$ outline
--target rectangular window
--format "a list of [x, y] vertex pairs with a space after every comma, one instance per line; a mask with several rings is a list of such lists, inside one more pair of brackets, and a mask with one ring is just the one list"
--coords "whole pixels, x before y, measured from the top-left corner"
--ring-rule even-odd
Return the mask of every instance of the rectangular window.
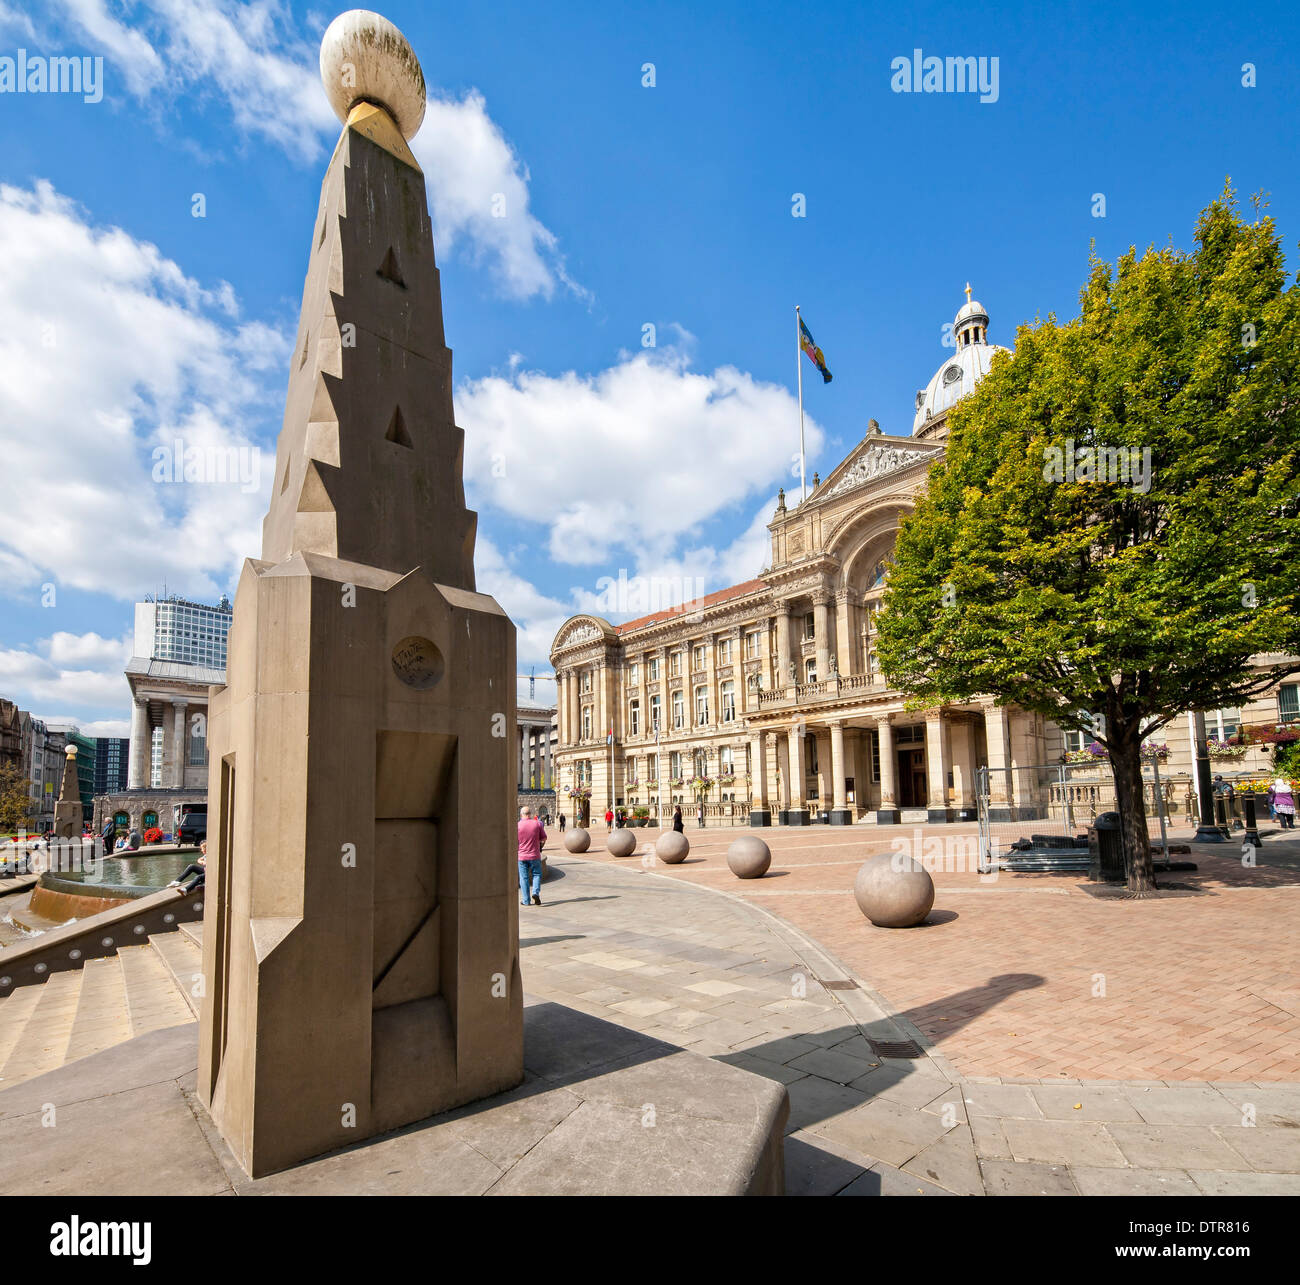
[[629, 710], [630, 734], [636, 736], [640, 734], [640, 701], [632, 701]]
[[735, 720], [735, 682], [728, 680], [721, 685], [721, 705], [723, 722], [731, 722]]
[[705, 667], [705, 649], [702, 645], [698, 645], [693, 650], [692, 661], [693, 672], [702, 671]]
[[203, 722], [196, 718], [191, 721], [191, 734], [189, 740], [189, 764], [193, 766], [200, 766], [207, 763], [207, 753], [206, 738], [203, 732]]
[[670, 775], [671, 779], [676, 780], [681, 778], [681, 753], [677, 751], [670, 752]]
[[880, 738], [878, 732], [873, 731], [870, 735], [871, 739], [871, 782], [880, 783]]
[[580, 680], [580, 691], [585, 693], [592, 691], [592, 675], [590, 669], [582, 672]]
[[592, 728], [592, 711], [590, 706], [585, 706], [582, 712], [582, 740], [590, 739]]
[[719, 775], [733, 775], [734, 771], [733, 748], [730, 746], [722, 746], [719, 751]]
[[696, 725], [701, 726], [707, 725], [709, 720], [707, 687], [702, 685], [695, 688], [695, 705]]
[[810, 613], [804, 616], [804, 641], [809, 641], [814, 639], [815, 635], [815, 618], [814, 614]]
[[629, 674], [628, 681], [630, 685], [636, 687], [639, 683], [639, 665], [636, 663], [632, 663], [629, 668]]
[[670, 676], [680, 676], [681, 672], [682, 656], [681, 652], [673, 652], [670, 658]]
[[1285, 723], [1300, 720], [1300, 684], [1294, 683], [1280, 685], [1278, 698], [1279, 708], [1279, 721]]
[[657, 783], [658, 779], [658, 755], [652, 754], [647, 756], [647, 781], [650, 783]]
[[648, 678], [650, 682], [658, 681], [660, 677], [660, 660], [656, 657], [649, 660], [649, 667]]
[[731, 659], [731, 639], [721, 639], [718, 645], [718, 655], [719, 663], [724, 664], [730, 663]]
[[657, 731], [661, 729], [661, 699], [659, 695], [655, 694], [650, 697], [650, 730]]
[[756, 631], [747, 634], [745, 644], [745, 655], [746, 659], [754, 659], [758, 657], [760, 653], [760, 633]]
[[672, 709], [673, 727], [679, 729], [683, 727], [684, 723], [684, 702], [682, 690], [677, 690], [672, 693]]

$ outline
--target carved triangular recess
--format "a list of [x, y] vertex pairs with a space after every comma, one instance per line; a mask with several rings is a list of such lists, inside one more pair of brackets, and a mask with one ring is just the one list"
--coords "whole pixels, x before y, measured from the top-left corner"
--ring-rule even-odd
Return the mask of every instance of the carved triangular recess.
[[400, 405], [395, 409], [384, 438], [388, 441], [395, 443], [409, 449], [413, 448], [413, 442], [406, 428]]
[[404, 289], [406, 288], [406, 283], [401, 274], [394, 249], [390, 246], [378, 271], [378, 275]]

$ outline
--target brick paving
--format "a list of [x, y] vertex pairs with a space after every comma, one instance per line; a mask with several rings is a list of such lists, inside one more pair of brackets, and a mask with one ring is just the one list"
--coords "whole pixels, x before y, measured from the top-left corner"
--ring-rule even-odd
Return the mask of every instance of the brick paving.
[[[1251, 1082], [1247, 1076], [1213, 1084], [1170, 1083], [1164, 1076], [1136, 1082], [1068, 1077], [973, 1078], [960, 1074], [938, 1044], [910, 1058], [881, 1057], [871, 1042], [927, 1037], [852, 967], [757, 896], [696, 877], [593, 854], [589, 859], [549, 853], [554, 876], [543, 886], [543, 905], [519, 911], [523, 977], [528, 994], [568, 1005], [780, 1081], [787, 1086], [791, 1107], [786, 1143], [788, 1193], [814, 1195], [1075, 1194], [1300, 1194], [1300, 1085]], [[790, 898], [802, 906], [826, 899]]]
[[[775, 913], [826, 947], [908, 1018], [961, 1075], [975, 1077], [1264, 1081], [1300, 1081], [1300, 893], [1300, 842], [1265, 834], [1264, 864], [1243, 868], [1235, 845], [1194, 850], [1199, 869], [1162, 877], [1179, 888], [1145, 902], [1093, 896], [1083, 876], [1001, 873], [992, 879], [974, 870], [974, 826], [883, 829], [868, 827], [760, 831], [773, 850], [773, 867], [762, 881], [737, 881], [725, 866], [725, 848], [741, 830], [686, 830], [693, 847], [685, 864], [667, 867], [648, 856], [658, 832], [637, 829], [638, 854], [619, 862], [604, 851], [604, 830], [593, 830], [592, 859], [634, 867], [648, 859], [659, 874], [731, 893]], [[946, 864], [971, 868], [935, 870], [936, 907], [927, 926], [905, 931], [875, 929], [858, 911], [850, 889], [860, 863], [902, 837], [923, 853], [933, 840], [965, 839], [970, 852]]]

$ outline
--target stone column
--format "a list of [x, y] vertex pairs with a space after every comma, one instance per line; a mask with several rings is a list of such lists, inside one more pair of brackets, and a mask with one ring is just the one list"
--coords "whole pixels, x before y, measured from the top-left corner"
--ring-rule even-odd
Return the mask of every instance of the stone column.
[[837, 618], [836, 635], [837, 665], [839, 674], [844, 677], [856, 671], [853, 622], [854, 608], [849, 590], [843, 590], [836, 597]]
[[957, 820], [969, 821], [977, 819], [976, 801], [974, 725], [966, 719], [949, 723], [949, 729], [952, 751], [954, 782], [958, 812]]
[[186, 735], [185, 716], [188, 702], [183, 700], [172, 701], [174, 713], [172, 739], [173, 744], [172, 785], [176, 788], [184, 788], [186, 749]]
[[991, 702], [983, 706], [989, 769], [989, 821], [1010, 821], [1016, 819], [1014, 785], [1010, 768], [1010, 739], [1006, 709]]
[[719, 705], [719, 682], [717, 678], [717, 636], [709, 632], [704, 638], [705, 654], [705, 682], [708, 706], [708, 720], [706, 727], [711, 730], [720, 726], [721, 716]]
[[814, 629], [817, 678], [819, 682], [829, 677], [830, 642], [829, 637], [829, 595], [823, 591], [819, 591], [814, 594]]
[[844, 726], [842, 720], [837, 719], [830, 722], [832, 791], [832, 807], [829, 818], [832, 825], [841, 825], [852, 824], [852, 815], [847, 806], [845, 778]]
[[791, 657], [790, 632], [791, 616], [789, 604], [785, 602], [778, 604], [776, 621], [777, 637], [777, 662], [778, 672], [772, 685], [775, 690], [780, 690], [790, 685], [789, 668]]
[[128, 789], [143, 789], [149, 785], [150, 753], [150, 733], [147, 704], [143, 698], [137, 696], [133, 703], [132, 712], [128, 770]]
[[950, 767], [949, 749], [945, 733], [945, 721], [941, 711], [933, 710], [926, 717], [926, 747], [928, 778], [928, 822], [949, 822], [954, 818], [948, 803], [948, 775]]
[[794, 724], [788, 733], [789, 756], [788, 789], [789, 798], [787, 824], [792, 825], [809, 825], [809, 814], [803, 802], [804, 783], [803, 724]]
[[901, 821], [897, 800], [897, 759], [892, 724], [887, 716], [877, 720], [877, 729], [879, 742], [880, 784], [880, 803], [877, 813], [877, 824], [897, 824]]
[[772, 821], [769, 801], [765, 733], [759, 732], [751, 737], [750, 745], [751, 751], [751, 799], [749, 821], [750, 826], [770, 826]]

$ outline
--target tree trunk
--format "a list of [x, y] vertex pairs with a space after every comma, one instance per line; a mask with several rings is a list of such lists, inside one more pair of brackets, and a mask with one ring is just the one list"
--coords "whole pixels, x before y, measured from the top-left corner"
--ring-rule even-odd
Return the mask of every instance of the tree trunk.
[[1133, 893], [1145, 894], [1156, 890], [1149, 836], [1143, 804], [1143, 788], [1140, 735], [1136, 726], [1130, 729], [1116, 729], [1108, 736], [1110, 761], [1114, 779], [1128, 889]]

